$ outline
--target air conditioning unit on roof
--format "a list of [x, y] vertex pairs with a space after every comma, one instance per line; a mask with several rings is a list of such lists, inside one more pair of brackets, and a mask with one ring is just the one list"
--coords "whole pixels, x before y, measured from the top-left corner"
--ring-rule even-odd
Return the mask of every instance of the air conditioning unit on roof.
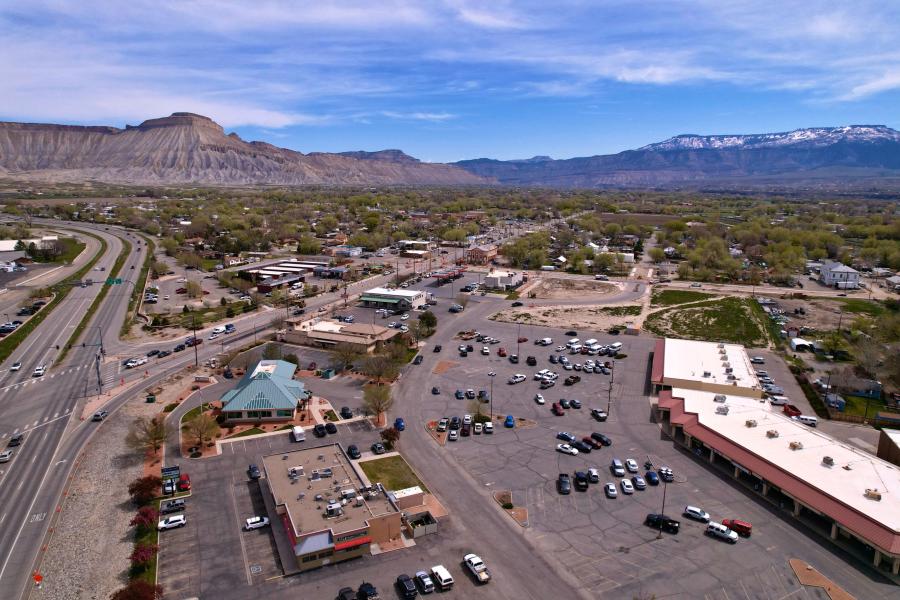
[[876, 489], [865, 489], [865, 497], [873, 500], [880, 501], [883, 495]]
[[802, 442], [798, 441], [793, 441], [791, 442], [790, 442], [789, 446], [791, 450], [799, 450], [803, 448], [803, 446]]
[[771, 429], [767, 430], [766, 434], [768, 438], [775, 438], [779, 437], [779, 433], [777, 430]]
[[716, 409], [716, 414], [725, 415], [727, 415], [729, 411], [729, 407], [726, 405], [721, 405], [723, 406], [718, 406]]
[[746, 427], [751, 428], [752, 428], [757, 426], [757, 421], [752, 419], [750, 419], [745, 421], [745, 423]]
[[727, 399], [725, 395], [723, 394], [716, 394], [714, 397], [714, 401], [720, 403], [724, 403]]
[[824, 465], [828, 466], [830, 467], [834, 465], [834, 460], [832, 457], [828, 456], [824, 456], [822, 461]]

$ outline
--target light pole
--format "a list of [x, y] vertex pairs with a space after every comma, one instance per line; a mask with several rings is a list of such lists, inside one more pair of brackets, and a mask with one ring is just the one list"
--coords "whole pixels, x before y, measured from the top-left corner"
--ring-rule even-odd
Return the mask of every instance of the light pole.
[[488, 375], [490, 379], [490, 392], [489, 405], [490, 417], [492, 423], [493, 421], [493, 412], [492, 408], [493, 398], [493, 383], [496, 376], [496, 372], [490, 371]]
[[613, 387], [614, 379], [614, 369], [615, 363], [614, 359], [611, 363], [611, 377], [608, 390], [608, 394], [607, 415], [610, 411], [611, 401], [611, 396]]
[[664, 486], [664, 490], [660, 515], [659, 528], [657, 539], [662, 539], [663, 520], [665, 512], [665, 504], [667, 488], [667, 480], [663, 479]]

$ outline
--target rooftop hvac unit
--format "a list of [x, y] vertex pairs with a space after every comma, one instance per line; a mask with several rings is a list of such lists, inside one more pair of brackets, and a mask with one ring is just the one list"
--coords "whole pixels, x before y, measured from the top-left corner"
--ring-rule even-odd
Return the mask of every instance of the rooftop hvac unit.
[[723, 342], [721, 342], [717, 344], [717, 347], [721, 349], [724, 349], [725, 346]]
[[343, 509], [340, 503], [334, 502], [330, 502], [326, 507], [326, 513], [327, 517], [335, 517], [339, 516], [343, 513]]
[[726, 400], [726, 396], [723, 394], [716, 394], [714, 397], [714, 401], [720, 403], [724, 403]]
[[803, 446], [802, 442], [798, 441], [792, 441], [794, 442], [790, 442], [789, 446], [791, 450], [799, 450], [803, 448]]
[[727, 376], [727, 379], [731, 381], [737, 380], [736, 379], [735, 375], [729, 373]]
[[711, 377], [711, 372], [707, 371], [704, 371], [702, 377], [707, 378]]
[[725, 415], [727, 415], [729, 411], [729, 407], [726, 405], [721, 405], [723, 406], [718, 406], [716, 409], [716, 414]]
[[832, 457], [828, 456], [824, 456], [822, 461], [824, 465], [828, 466], [830, 467], [834, 465], [834, 460]]
[[729, 368], [730, 366], [730, 362], [726, 361], [723, 361], [722, 366], [726, 368]]
[[864, 494], [866, 498], [878, 501], [880, 501], [882, 497], [881, 491], [880, 493], [877, 489], [868, 489], [867, 487]]
[[745, 423], [746, 427], [751, 428], [752, 428], [757, 426], [757, 421], [752, 419], [750, 419], [745, 421]]
[[725, 370], [726, 373], [733, 373], [733, 368], [729, 367], [726, 367]]
[[777, 438], [779, 437], [779, 433], [777, 430], [771, 429], [767, 430], [766, 434], [768, 438]]

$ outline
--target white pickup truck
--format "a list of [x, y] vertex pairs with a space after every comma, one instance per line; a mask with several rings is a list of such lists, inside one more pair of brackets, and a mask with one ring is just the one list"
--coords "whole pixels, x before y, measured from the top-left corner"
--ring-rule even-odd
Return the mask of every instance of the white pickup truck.
[[483, 584], [489, 582], [491, 578], [490, 572], [480, 557], [475, 554], [468, 554], [464, 556], [465, 564], [475, 577], [478, 582]]

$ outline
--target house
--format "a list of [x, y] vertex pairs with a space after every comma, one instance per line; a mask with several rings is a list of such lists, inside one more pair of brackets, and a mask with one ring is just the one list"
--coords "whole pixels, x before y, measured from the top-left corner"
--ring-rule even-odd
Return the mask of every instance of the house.
[[860, 276], [859, 272], [852, 268], [841, 263], [828, 261], [821, 268], [819, 280], [823, 285], [840, 289], [855, 289], [859, 288], [859, 280]]
[[474, 246], [466, 249], [465, 254], [466, 263], [474, 265], [486, 265], [496, 258], [498, 251], [497, 246], [492, 244]]
[[900, 275], [894, 275], [896, 276], [889, 277], [885, 279], [885, 284], [887, 288], [896, 292], [900, 292]]
[[222, 396], [222, 412], [227, 422], [269, 422], [290, 421], [294, 419], [300, 403], [305, 402], [309, 397], [309, 393], [305, 390], [302, 382], [293, 380], [293, 375], [297, 367], [291, 363], [279, 360], [261, 360], [239, 382], [236, 387]]

